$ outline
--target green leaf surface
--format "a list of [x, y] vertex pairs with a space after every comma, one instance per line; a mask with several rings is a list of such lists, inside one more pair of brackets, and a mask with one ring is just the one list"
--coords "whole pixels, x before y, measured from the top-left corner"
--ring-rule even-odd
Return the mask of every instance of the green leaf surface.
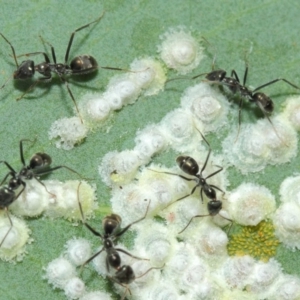
[[[123, 1], [117, 0], [95, 1], [73, 1], [27, 1], [0, 1], [1, 8], [0, 31], [14, 45], [17, 55], [39, 51], [51, 51], [40, 41], [39, 34], [54, 46], [58, 61], [63, 61], [69, 37], [73, 30], [97, 18], [105, 9], [105, 15], [99, 23], [76, 34], [70, 54], [71, 58], [79, 54], [92, 54], [101, 66], [128, 68], [133, 59], [144, 56], [157, 56], [157, 46], [160, 42], [159, 36], [172, 26], [184, 25], [206, 38], [217, 50], [217, 66], [229, 72], [234, 68], [242, 79], [245, 66], [244, 55], [252, 46], [252, 53], [248, 56], [249, 66], [248, 83], [255, 87], [279, 77], [285, 78], [299, 85], [299, 1], [241, 1], [149, 0]], [[74, 106], [66, 89], [56, 77], [51, 83], [40, 84], [20, 101], [14, 101], [30, 86], [30, 82], [10, 81], [0, 92], [1, 137], [0, 150], [0, 159], [5, 160], [18, 169], [20, 165], [18, 144], [20, 139], [38, 137], [37, 142], [32, 146], [26, 148], [25, 155], [28, 160], [34, 152], [43, 151], [50, 154], [55, 165], [65, 164], [87, 177], [96, 178], [98, 200], [100, 207], [90, 225], [100, 229], [100, 220], [109, 210], [110, 189], [101, 182], [97, 169], [102, 157], [109, 151], [133, 148], [136, 131], [151, 123], [159, 122], [166, 113], [179, 106], [181, 93], [191, 82], [182, 81], [155, 96], [139, 98], [137, 102], [113, 114], [109, 124], [111, 130], [97, 130], [89, 134], [85, 142], [71, 151], [58, 150], [48, 138], [48, 131], [52, 123], [59, 118], [72, 116]], [[27, 254], [21, 263], [13, 264], [0, 261], [0, 299], [6, 300], [15, 299], [66, 299], [62, 291], [54, 290], [43, 278], [43, 267], [62, 253], [65, 242], [75, 236], [89, 238], [97, 248], [99, 242], [82, 226], [76, 227], [64, 220], [41, 218], [27, 220], [35, 242], [27, 246]], [[256, 182], [269, 188], [278, 200], [278, 187], [285, 177], [299, 171], [299, 157], [289, 164], [267, 167], [263, 173], [242, 176], [234, 168], [229, 170], [230, 190], [244, 181]], [[76, 99], [91, 90], [103, 91], [109, 80], [117, 72], [100, 69], [95, 76], [70, 80], [70, 86]], [[0, 38], [0, 65], [1, 85], [13, 74], [15, 67], [10, 48], [4, 40]], [[293, 253], [280, 246], [277, 257], [287, 273], [300, 275], [300, 257], [298, 251]], [[290, 86], [283, 83], [277, 83], [265, 89], [275, 102], [275, 114], [281, 110], [281, 104], [286, 97], [294, 93]], [[108, 280], [103, 280], [89, 267], [83, 274], [90, 289], [111, 289], [112, 285]], [[207, 57], [192, 74], [210, 71], [214, 49], [210, 48], [206, 53]], [[171, 151], [160, 156], [155, 159], [167, 165], [174, 165], [175, 154]], [[245, 105], [243, 122], [255, 121], [257, 117], [251, 106]], [[52, 174], [47, 178], [64, 180], [77, 178], [63, 170]], [[214, 151], [220, 149], [220, 141], [212, 134], [208, 136]], [[34, 59], [36, 63], [42, 62], [43, 58], [37, 55]], [[7, 171], [3, 164], [0, 170], [2, 177]], [[169, 78], [176, 76], [176, 72], [168, 71]], [[237, 105], [233, 105], [231, 109], [237, 109]]]

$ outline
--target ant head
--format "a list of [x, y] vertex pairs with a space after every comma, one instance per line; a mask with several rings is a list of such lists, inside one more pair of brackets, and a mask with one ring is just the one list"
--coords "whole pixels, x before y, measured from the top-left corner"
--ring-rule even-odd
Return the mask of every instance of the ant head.
[[222, 208], [222, 202], [219, 200], [211, 200], [213, 201], [209, 201], [207, 205], [208, 211], [211, 216], [214, 216], [218, 214]]
[[89, 55], [82, 55], [75, 57], [70, 63], [70, 67], [72, 71], [73, 74], [83, 74], [90, 73], [94, 71], [98, 68], [98, 64], [95, 58]]
[[31, 60], [25, 60], [27, 61], [23, 61], [16, 71], [14, 72], [13, 77], [14, 79], [18, 79], [25, 80], [25, 79], [32, 78], [35, 72], [34, 66], [34, 62]]
[[213, 70], [212, 72], [208, 73], [205, 77], [208, 81], [215, 82], [221, 82], [223, 80], [226, 75], [226, 71], [222, 70]]
[[41, 152], [34, 154], [32, 158], [30, 160], [29, 166], [31, 169], [35, 169], [35, 168], [48, 166], [50, 165], [52, 161], [51, 157], [48, 154], [44, 153], [39, 153]]
[[120, 216], [116, 214], [112, 214], [108, 216], [107, 216], [103, 219], [102, 224], [105, 234], [105, 236], [111, 236], [115, 231], [119, 229], [120, 225], [120, 224], [122, 220]]
[[3, 209], [9, 206], [15, 199], [15, 193], [11, 187], [10, 186], [8, 187], [4, 187], [0, 188], [0, 209]]
[[252, 97], [254, 102], [256, 102], [256, 103], [259, 107], [264, 113], [270, 114], [272, 113], [274, 109], [274, 105], [272, 100], [267, 96], [263, 93], [255, 93]]
[[177, 157], [176, 161], [181, 170], [190, 175], [195, 176], [197, 175], [199, 171], [199, 167], [197, 163], [192, 157], [188, 156], [181, 156]]
[[135, 280], [135, 275], [133, 270], [129, 265], [125, 265], [118, 269], [114, 277], [118, 283], [123, 284], [129, 284]]

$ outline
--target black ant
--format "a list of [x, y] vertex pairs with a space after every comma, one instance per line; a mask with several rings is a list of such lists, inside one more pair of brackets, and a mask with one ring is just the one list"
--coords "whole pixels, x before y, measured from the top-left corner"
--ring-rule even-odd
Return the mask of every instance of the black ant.
[[[51, 48], [52, 57], [53, 63], [51, 63], [48, 55], [44, 52], [34, 52], [16, 56], [15, 49], [5, 36], [1, 32], [0, 34], [6, 42], [10, 45], [17, 69], [13, 74], [13, 79], [27, 80], [32, 78], [36, 71], [43, 76], [39, 78], [19, 97], [15, 100], [20, 100], [40, 82], [50, 82], [52, 79], [52, 73], [56, 73], [63, 84], [65, 84], [69, 94], [75, 106], [76, 110], [82, 121], [75, 99], [69, 87], [68, 80], [64, 77], [67, 75], [84, 75], [95, 71], [99, 68], [113, 70], [125, 71], [123, 69], [110, 67], [100, 67], [94, 57], [90, 55], [81, 55], [77, 56], [68, 63], [69, 58], [69, 54], [73, 41], [76, 32], [80, 31], [85, 28], [89, 27], [91, 24], [96, 23], [103, 17], [104, 13], [94, 21], [80, 27], [73, 31], [70, 37], [65, 55], [64, 63], [56, 63], [56, 56], [54, 47], [49, 43], [47, 43]], [[35, 65], [34, 61], [28, 60], [23, 61], [19, 66], [17, 58], [24, 56], [33, 56], [35, 55], [43, 55], [45, 60], [46, 61]], [[5, 87], [9, 79], [0, 87], [0, 89]]]
[[87, 223], [86, 223], [83, 212], [81, 203], [79, 199], [79, 189], [80, 185], [79, 183], [77, 194], [78, 192], [78, 202], [83, 223], [94, 235], [99, 236], [103, 243], [103, 246], [101, 250], [97, 252], [93, 255], [86, 261], [82, 264], [81, 269], [87, 264], [104, 251], [106, 251], [107, 255], [106, 260], [106, 267], [108, 272], [110, 266], [116, 269], [120, 268], [121, 264], [121, 260], [120, 256], [118, 252], [121, 252], [133, 258], [143, 260], [147, 260], [149, 259], [139, 258], [120, 248], [114, 248], [114, 241], [124, 234], [132, 225], [137, 223], [145, 219], [148, 212], [149, 206], [151, 201], [150, 200], [145, 213], [143, 217], [131, 223], [124, 228], [118, 232], [120, 228], [121, 221], [121, 217], [116, 214], [112, 214], [107, 216], [103, 219], [102, 224], [104, 230], [104, 234], [101, 234]]
[[[214, 216], [218, 214], [222, 208], [222, 201], [218, 200], [216, 194], [215, 188], [224, 194], [226, 193], [218, 187], [214, 185], [207, 183], [207, 179], [217, 174], [223, 170], [223, 167], [217, 166], [219, 169], [205, 177], [202, 175], [206, 167], [212, 150], [211, 149], [210, 145], [201, 132], [198, 130], [201, 136], [208, 146], [209, 150], [204, 164], [202, 168], [199, 173], [199, 166], [195, 159], [189, 156], [181, 156], [177, 157], [176, 161], [181, 170], [190, 175], [196, 178], [189, 178], [182, 175], [177, 174], [169, 172], [160, 172], [167, 174], [177, 176], [185, 180], [190, 181], [195, 181], [196, 185], [192, 189], [190, 193], [178, 199], [166, 206], [166, 208], [173, 204], [186, 198], [194, 193], [197, 187], [200, 187], [200, 197], [203, 204], [203, 192], [209, 200], [207, 204], [207, 207], [209, 214], [205, 215], [198, 215], [191, 218], [191, 219], [183, 230], [178, 233], [180, 234], [187, 228], [191, 222], [195, 217]], [[221, 216], [225, 219], [232, 222], [233, 221], [223, 216]], [[158, 171], [152, 170], [156, 172]]]
[[295, 88], [300, 89], [299, 87], [287, 80], [283, 78], [278, 78], [268, 82], [252, 90], [246, 87], [246, 83], [248, 72], [248, 65], [246, 61], [246, 66], [242, 85], [235, 70], [232, 70], [231, 77], [226, 77], [226, 71], [222, 70], [213, 70], [209, 73], [205, 73], [192, 77], [192, 80], [200, 76], [204, 75], [208, 83], [215, 84], [220, 84], [226, 86], [235, 95], [238, 91], [241, 96], [239, 102], [239, 117], [238, 115], [239, 129], [241, 122], [241, 113], [243, 101], [243, 98], [247, 98], [251, 102], [255, 103], [263, 113], [270, 123], [275, 131], [276, 135], [280, 138], [277, 133], [275, 128], [269, 116], [273, 112], [274, 108], [274, 104], [271, 98], [270, 98], [265, 94], [261, 92], [256, 92], [263, 88], [279, 81], [283, 81]]
[[[34, 154], [30, 160], [28, 165], [26, 166], [23, 151], [23, 141], [35, 142], [27, 139], [22, 139], [19, 144], [20, 150], [20, 156], [23, 167], [18, 173], [13, 168], [8, 162], [4, 161], [0, 161], [0, 163], [4, 163], [10, 171], [4, 177], [0, 184], [1, 188], [0, 189], [0, 209], [5, 210], [10, 223], [10, 227], [0, 244], [0, 248], [4, 241], [13, 227], [13, 224], [8, 212], [8, 208], [12, 203], [18, 199], [18, 198], [26, 188], [26, 184], [25, 180], [29, 180], [35, 178], [40, 184], [44, 186], [47, 192], [52, 195], [55, 196], [55, 195], [49, 192], [44, 184], [38, 177], [48, 174], [56, 170], [61, 168], [65, 168], [81, 176], [81, 175], [74, 170], [66, 166], [62, 165], [54, 167], [50, 167], [52, 160], [48, 154], [40, 152]], [[11, 176], [6, 186], [2, 186], [9, 176]], [[17, 190], [22, 186], [21, 190], [16, 194], [16, 190]]]
[[115, 276], [109, 276], [110, 279], [116, 283], [126, 288], [125, 292], [122, 297], [121, 300], [124, 300], [128, 291], [131, 296], [131, 292], [130, 289], [128, 285], [134, 281], [134, 280], [142, 277], [148, 273], [150, 271], [154, 269], [161, 269], [165, 266], [164, 265], [161, 267], [152, 267], [150, 268], [141, 275], [137, 277], [136, 277], [132, 268], [128, 265], [124, 265], [120, 267], [119, 267], [114, 275]]
[[[256, 92], [265, 87], [273, 84], [279, 81], [283, 81], [296, 89], [300, 90], [298, 86], [283, 78], [278, 78], [270, 81], [252, 90], [246, 87], [246, 83], [248, 74], [248, 65], [247, 60], [245, 60], [246, 66], [242, 85], [237, 74], [235, 70], [231, 70], [231, 77], [226, 77], [226, 71], [221, 69], [214, 70], [216, 54], [213, 59], [212, 67], [212, 71], [207, 73], [202, 73], [198, 75], [191, 77], [192, 80], [205, 75], [205, 81], [211, 84], [216, 84], [226, 86], [232, 94], [240, 93], [241, 96], [239, 102], [239, 114], [238, 119], [239, 125], [237, 137], [238, 137], [240, 128], [241, 120], [241, 113], [243, 102], [243, 98], [249, 99], [249, 102], [255, 103], [263, 113], [270, 123], [279, 139], [280, 139], [274, 126], [269, 116], [273, 112], [274, 108], [274, 104], [271, 98], [270, 98], [265, 94], [261, 92]], [[179, 79], [188, 79], [183, 77], [167, 80], [171, 81]], [[203, 39], [209, 44], [210, 44], [204, 37]]]

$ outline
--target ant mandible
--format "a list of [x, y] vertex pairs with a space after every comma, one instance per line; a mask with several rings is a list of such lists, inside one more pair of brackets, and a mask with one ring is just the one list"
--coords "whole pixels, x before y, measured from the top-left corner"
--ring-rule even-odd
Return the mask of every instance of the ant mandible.
[[[44, 184], [38, 177], [48, 174], [56, 170], [61, 168], [65, 168], [77, 174], [81, 177], [79, 173], [72, 169], [66, 166], [62, 165], [54, 167], [50, 167], [52, 160], [48, 154], [40, 152], [34, 154], [30, 160], [28, 165], [26, 166], [23, 151], [23, 142], [26, 141], [33, 143], [33, 141], [26, 139], [22, 139], [19, 144], [20, 152], [20, 156], [21, 162], [23, 166], [19, 172], [16, 172], [14, 168], [6, 161], [0, 161], [0, 163], [4, 163], [10, 171], [4, 177], [0, 184], [0, 210], [5, 210], [10, 223], [10, 227], [1, 242], [0, 248], [14, 225], [13, 224], [8, 212], [8, 208], [12, 203], [18, 199], [18, 198], [26, 188], [26, 184], [25, 180], [30, 180], [34, 178], [43, 186], [49, 194], [54, 195], [49, 192]], [[6, 186], [2, 186], [9, 176], [11, 176]], [[16, 194], [16, 191], [22, 186], [21, 190]]]
[[[181, 170], [190, 175], [196, 178], [189, 178], [182, 175], [177, 174], [169, 172], [160, 172], [167, 174], [177, 176], [185, 180], [190, 181], [195, 181], [196, 185], [192, 189], [190, 193], [178, 199], [166, 206], [166, 208], [173, 204], [186, 198], [194, 193], [197, 187], [200, 187], [200, 197], [203, 204], [203, 192], [209, 200], [207, 204], [208, 214], [206, 215], [199, 215], [192, 217], [186, 226], [179, 233], [179, 234], [183, 232], [190, 224], [194, 218], [199, 217], [210, 216], [214, 216], [218, 214], [222, 208], [222, 201], [217, 200], [216, 191], [214, 190], [218, 190], [224, 194], [226, 193], [221, 189], [215, 185], [209, 184], [207, 183], [207, 179], [214, 176], [223, 170], [223, 167], [217, 166], [219, 169], [205, 177], [203, 177], [203, 173], [206, 168], [211, 152], [212, 151], [210, 145], [206, 139], [201, 132], [197, 129], [205, 143], [208, 145], [209, 149], [205, 162], [199, 173], [199, 166], [195, 159], [189, 156], [181, 156], [177, 157], [176, 161]], [[232, 222], [233, 221], [223, 216], [221, 216], [225, 219]], [[156, 172], [158, 171], [152, 170]]]
[[96, 236], [97, 236], [102, 240], [103, 244], [102, 249], [97, 252], [93, 255], [86, 261], [82, 264], [81, 269], [87, 264], [104, 251], [106, 251], [107, 255], [106, 260], [106, 267], [108, 272], [110, 267], [112, 267], [117, 270], [121, 267], [121, 260], [120, 256], [118, 252], [121, 252], [133, 258], [143, 260], [148, 260], [148, 259], [136, 257], [123, 249], [114, 247], [114, 241], [125, 233], [132, 225], [137, 223], [145, 219], [148, 212], [149, 206], [152, 200], [150, 200], [145, 213], [143, 217], [131, 223], [124, 228], [118, 232], [120, 228], [121, 221], [121, 217], [116, 214], [112, 214], [107, 216], [103, 219], [102, 223], [104, 234], [102, 234], [89, 225], [85, 220], [83, 212], [81, 203], [79, 199], [79, 189], [81, 182], [78, 186], [77, 195], [78, 202], [83, 224]]
[[[81, 55], [77, 56], [68, 63], [70, 50], [72, 45], [75, 34], [85, 28], [89, 27], [91, 24], [96, 23], [104, 16], [104, 11], [101, 16], [94, 21], [80, 27], [73, 31], [68, 42], [64, 63], [57, 63], [55, 51], [54, 47], [49, 43], [47, 43], [51, 48], [52, 57], [53, 63], [51, 63], [48, 55], [44, 52], [33, 52], [16, 56], [15, 49], [5, 36], [0, 31], [0, 34], [4, 40], [8, 43], [11, 48], [13, 57], [17, 68], [13, 75], [12, 79], [19, 80], [24, 80], [31, 79], [34, 75], [36, 71], [43, 76], [39, 78], [19, 97], [15, 100], [20, 100], [40, 82], [50, 82], [52, 79], [52, 73], [57, 74], [63, 84], [64, 83], [79, 115], [82, 123], [83, 122], [74, 97], [67, 80], [64, 76], [73, 75], [84, 75], [96, 71], [98, 68], [124, 71], [123, 69], [110, 67], [100, 67], [94, 57], [90, 55]], [[35, 64], [33, 60], [25, 60], [19, 66], [17, 58], [24, 56], [29, 57], [35, 55], [44, 55], [45, 62]], [[5, 87], [9, 79], [0, 87], [0, 90]]]

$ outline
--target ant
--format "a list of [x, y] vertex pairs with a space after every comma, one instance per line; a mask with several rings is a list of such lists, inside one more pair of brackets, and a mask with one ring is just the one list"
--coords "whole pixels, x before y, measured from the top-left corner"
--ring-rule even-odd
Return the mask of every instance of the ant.
[[[218, 200], [216, 194], [216, 189], [225, 194], [225, 192], [217, 186], [207, 183], [207, 179], [214, 176], [223, 170], [223, 167], [217, 166], [219, 169], [205, 177], [203, 177], [203, 173], [206, 168], [211, 152], [212, 151], [210, 145], [201, 132], [197, 129], [201, 136], [208, 146], [209, 150], [204, 164], [202, 168], [199, 173], [199, 166], [195, 159], [189, 156], [181, 156], [177, 157], [176, 161], [181, 170], [190, 175], [196, 178], [189, 178], [182, 175], [177, 174], [169, 172], [159, 172], [162, 173], [177, 176], [185, 180], [190, 181], [195, 181], [196, 185], [192, 189], [190, 193], [178, 199], [166, 206], [166, 208], [173, 204], [186, 198], [194, 193], [197, 187], [200, 187], [200, 197], [203, 204], [203, 192], [209, 200], [207, 204], [207, 208], [209, 213], [206, 215], [197, 215], [191, 218], [190, 220], [183, 230], [180, 231], [179, 234], [183, 232], [187, 228], [194, 218], [199, 217], [210, 216], [214, 216], [218, 214], [222, 208], [222, 201]], [[221, 215], [225, 219], [231, 222], [233, 221]], [[158, 171], [152, 170], [156, 172]]]
[[[55, 73], [65, 85], [79, 115], [82, 123], [82, 119], [78, 109], [77, 104], [69, 86], [67, 79], [64, 77], [67, 75], [83, 75], [94, 72], [99, 68], [113, 70], [125, 71], [123, 69], [110, 67], [100, 67], [94, 57], [90, 55], [81, 55], [77, 56], [68, 63], [70, 50], [72, 45], [75, 34], [85, 28], [89, 27], [91, 24], [96, 23], [103, 17], [104, 13], [94, 21], [80, 27], [74, 30], [71, 35], [67, 47], [64, 63], [57, 63], [55, 51], [54, 47], [49, 43], [47, 43], [51, 48], [52, 57], [53, 63], [51, 63], [48, 55], [44, 52], [34, 52], [16, 56], [15, 49], [5, 36], [0, 31], [0, 34], [4, 40], [8, 43], [11, 48], [13, 57], [17, 68], [14, 72], [12, 79], [19, 80], [24, 80], [31, 79], [34, 75], [36, 71], [43, 76], [39, 78], [19, 97], [15, 100], [20, 100], [40, 82], [50, 82], [52, 79], [52, 73]], [[36, 55], [43, 55], [45, 60], [44, 62], [35, 65], [34, 60], [26, 60], [18, 64], [17, 58], [24, 56], [28, 57]], [[0, 90], [5, 87], [9, 79], [0, 87]], [[45, 41], [40, 37], [44, 43]]]
[[152, 200], [150, 200], [145, 213], [143, 217], [131, 223], [124, 228], [118, 232], [122, 220], [120, 216], [116, 214], [112, 214], [107, 216], [103, 219], [102, 223], [104, 234], [101, 234], [87, 223], [86, 223], [83, 212], [81, 203], [79, 199], [79, 189], [81, 182], [78, 186], [77, 195], [79, 207], [82, 219], [82, 222], [94, 235], [99, 236], [103, 243], [103, 246], [101, 250], [97, 252], [93, 255], [86, 261], [85, 261], [81, 267], [82, 268], [105, 250], [107, 254], [106, 261], [106, 267], [108, 272], [110, 267], [110, 266], [117, 270], [119, 269], [121, 264], [121, 260], [120, 256], [118, 252], [121, 252], [133, 258], [143, 260], [147, 260], [149, 259], [139, 258], [120, 248], [114, 248], [114, 241], [125, 233], [132, 225], [137, 223], [145, 219], [148, 212], [149, 206]]
[[[14, 225], [13, 224], [8, 212], [8, 208], [12, 203], [18, 199], [18, 198], [26, 188], [26, 184], [25, 180], [30, 180], [34, 178], [43, 186], [44, 186], [47, 192], [52, 195], [47, 189], [44, 183], [40, 181], [39, 177], [50, 173], [56, 170], [61, 168], [65, 168], [81, 176], [81, 175], [74, 170], [66, 166], [62, 165], [54, 167], [50, 167], [52, 160], [48, 154], [40, 152], [34, 154], [30, 160], [28, 165], [26, 166], [23, 151], [23, 142], [26, 141], [33, 143], [33, 141], [26, 139], [22, 139], [19, 144], [20, 150], [20, 154], [21, 162], [23, 166], [19, 172], [16, 172], [13, 168], [8, 162], [4, 161], [0, 161], [0, 163], [4, 163], [10, 171], [4, 177], [0, 184], [0, 204], [0, 210], [5, 210], [10, 223], [10, 227], [1, 242], [0, 248]], [[9, 176], [11, 177], [6, 185], [2, 186]], [[21, 190], [17, 194], [16, 191], [22, 186]]]
[[[239, 124], [237, 136], [238, 137], [240, 129], [241, 119], [241, 113], [243, 102], [243, 98], [249, 99], [249, 102], [255, 103], [263, 113], [268, 120], [272, 126], [278, 138], [280, 138], [269, 116], [271, 115], [274, 109], [274, 104], [271, 98], [270, 98], [265, 94], [258, 91], [265, 87], [273, 84], [279, 81], [283, 81], [296, 89], [300, 90], [298, 86], [283, 78], [278, 78], [270, 81], [252, 90], [246, 87], [246, 83], [248, 74], [248, 66], [247, 59], [245, 59], [245, 65], [246, 65], [242, 84], [235, 70], [231, 70], [231, 77], [226, 77], [226, 71], [221, 69], [214, 70], [216, 55], [214, 55], [212, 66], [212, 71], [207, 73], [202, 73], [198, 75], [191, 77], [192, 80], [205, 75], [205, 81], [211, 84], [216, 84], [226, 86], [233, 95], [239, 92], [241, 96], [239, 102], [239, 109], [238, 122]], [[180, 79], [188, 79], [182, 77], [178, 78], [170, 79], [169, 81]], [[210, 44], [204, 37], [203, 39], [210, 45]]]
[[121, 300], [124, 300], [127, 293], [128, 291], [131, 296], [131, 292], [130, 289], [128, 285], [134, 281], [134, 280], [142, 277], [147, 274], [147, 273], [153, 269], [161, 269], [165, 266], [164, 265], [161, 267], [152, 267], [150, 268], [141, 275], [137, 277], [136, 277], [132, 268], [128, 265], [124, 265], [120, 267], [119, 267], [116, 272], [114, 276], [109, 276], [110, 279], [116, 283], [126, 288], [125, 292], [122, 297]]

